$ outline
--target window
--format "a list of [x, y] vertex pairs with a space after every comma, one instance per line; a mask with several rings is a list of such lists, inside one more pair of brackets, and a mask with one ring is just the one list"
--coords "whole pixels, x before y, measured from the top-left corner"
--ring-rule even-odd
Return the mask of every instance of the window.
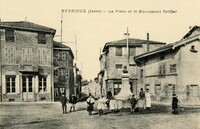
[[4, 57], [5, 61], [4, 59], [5, 63], [11, 64], [15, 64], [16, 62], [16, 58], [15, 60], [16, 56], [15, 58], [16, 54], [16, 48], [12, 46], [6, 46], [5, 49], [4, 55], [5, 59]]
[[46, 92], [47, 91], [46, 86], [47, 88], [47, 78], [43, 76], [39, 76], [39, 92]]
[[116, 56], [122, 56], [122, 47], [116, 47]]
[[143, 78], [143, 69], [141, 69], [140, 72], [140, 77]]
[[170, 73], [172, 73], [176, 72], [176, 64], [171, 64], [170, 67]]
[[22, 60], [24, 64], [31, 64], [32, 63], [32, 59], [33, 55], [32, 52], [32, 48], [22, 48]]
[[59, 70], [59, 75], [61, 76], [65, 76], [66, 74], [65, 75], [65, 70], [66, 69], [62, 68], [60, 69]]
[[169, 85], [165, 85], [165, 93], [167, 97], [170, 97], [174, 94], [176, 94], [176, 91], [175, 84], [167, 84]]
[[160, 94], [161, 92], [161, 85], [159, 84], [155, 84], [155, 92], [156, 94]]
[[159, 67], [159, 75], [165, 75], [165, 64], [160, 64]]
[[116, 95], [120, 92], [122, 85], [121, 83], [114, 83], [114, 95]]
[[58, 76], [58, 69], [57, 69], [55, 70], [54, 71], [54, 76]]
[[48, 61], [49, 56], [48, 51], [48, 50], [41, 48], [39, 48], [38, 51], [38, 61], [40, 62], [37, 62], [41, 65], [45, 65], [49, 64]]
[[145, 84], [145, 90], [148, 89], [150, 90], [150, 84]]
[[136, 55], [136, 51], [135, 47], [133, 47], [131, 48], [130, 46], [129, 51], [129, 56], [135, 56]]
[[41, 44], [46, 44], [46, 35], [42, 33], [38, 33], [38, 43]]
[[5, 36], [6, 40], [6, 41], [10, 42], [14, 42], [14, 38], [15, 40], [14, 35], [14, 30], [5, 30], [5, 32], [6, 38]]
[[187, 100], [191, 100], [198, 101], [199, 97], [199, 86], [195, 84], [191, 84], [193, 85], [187, 85], [186, 89], [187, 87], [186, 92], [187, 96]]
[[66, 78], [69, 78], [69, 69], [66, 69]]
[[6, 77], [6, 93], [15, 93], [16, 91], [16, 87], [15, 80], [16, 76], [12, 75], [14, 76], [8, 75]]
[[116, 64], [115, 67], [117, 69], [122, 69], [122, 64]]
[[160, 56], [160, 60], [166, 59], [165, 58], [165, 57], [164, 53], [161, 53]]
[[62, 60], [65, 60], [66, 59], [66, 55], [65, 51], [62, 51]]
[[122, 64], [115, 64], [115, 75], [116, 77], [120, 77], [122, 73]]

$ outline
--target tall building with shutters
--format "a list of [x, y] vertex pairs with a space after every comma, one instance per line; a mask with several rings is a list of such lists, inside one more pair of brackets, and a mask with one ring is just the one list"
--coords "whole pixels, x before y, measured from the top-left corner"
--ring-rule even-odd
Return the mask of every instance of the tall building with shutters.
[[112, 95], [116, 95], [120, 92], [122, 84], [122, 80], [121, 77], [124, 66], [128, 66], [128, 72], [130, 75], [129, 83], [130, 85], [130, 89], [132, 93], [137, 94], [137, 89], [138, 85], [137, 82], [139, 71], [138, 67], [133, 59], [133, 57], [134, 57], [140, 54], [147, 52], [147, 50], [153, 50], [162, 46], [166, 44], [162, 42], [153, 41], [149, 40], [149, 39], [148, 35], [146, 40], [131, 38], [128, 39], [128, 56], [127, 53], [127, 39], [125, 39], [109, 42], [105, 44], [102, 51], [103, 53], [101, 54], [99, 59], [100, 63], [100, 71], [98, 75], [100, 88], [100, 93], [104, 95], [107, 95], [108, 91], [112, 93]]
[[53, 59], [53, 38], [55, 34], [56, 30], [45, 26], [40, 25], [25, 21], [18, 22], [0, 22], [0, 78], [1, 100], [2, 102], [9, 101], [53, 101], [54, 95], [54, 89]]
[[200, 26], [194, 26], [182, 39], [176, 42], [168, 44], [155, 50], [135, 56], [134, 59], [136, 63], [140, 70], [140, 73], [138, 77], [138, 88], [148, 88], [153, 96], [153, 99], [156, 101], [171, 102], [172, 94], [176, 94], [181, 102], [182, 103], [199, 104], [200, 100], [200, 78], [199, 80], [200, 72], [199, 68], [200, 60]]

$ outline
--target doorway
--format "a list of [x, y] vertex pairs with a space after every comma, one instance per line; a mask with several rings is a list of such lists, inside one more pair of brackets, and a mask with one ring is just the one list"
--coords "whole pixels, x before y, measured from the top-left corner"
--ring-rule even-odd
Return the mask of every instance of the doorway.
[[34, 99], [33, 92], [33, 76], [22, 76], [22, 87], [23, 97], [23, 101], [32, 101]]

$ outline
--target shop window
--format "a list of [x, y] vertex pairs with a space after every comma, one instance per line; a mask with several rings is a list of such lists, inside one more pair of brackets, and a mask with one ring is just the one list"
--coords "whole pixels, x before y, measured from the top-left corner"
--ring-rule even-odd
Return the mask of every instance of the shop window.
[[15, 37], [14, 36], [14, 30], [7, 30], [6, 28], [5, 33], [6, 38], [5, 36], [5, 38], [7, 42], [14, 42]]
[[16, 77], [17, 76], [12, 75], [14, 76], [8, 75], [6, 75], [6, 93], [15, 93], [16, 91], [16, 82], [15, 84], [16, 80], [15, 81]]
[[116, 95], [120, 92], [122, 85], [121, 83], [115, 83], [114, 86], [114, 95]]
[[47, 77], [41, 76], [39, 76], [39, 92], [46, 92], [47, 91], [46, 87], [47, 89]]

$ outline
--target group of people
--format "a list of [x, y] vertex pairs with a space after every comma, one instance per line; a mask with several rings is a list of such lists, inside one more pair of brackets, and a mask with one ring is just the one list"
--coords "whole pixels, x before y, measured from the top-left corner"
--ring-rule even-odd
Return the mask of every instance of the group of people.
[[[140, 98], [136, 99], [136, 96], [133, 94], [129, 100], [131, 107], [131, 113], [132, 113], [142, 108], [148, 111], [151, 107], [151, 98], [152, 96], [148, 89], [147, 88], [145, 92], [142, 87], [140, 90], [139, 97]], [[102, 94], [98, 100], [98, 104], [97, 107], [100, 116], [103, 115], [103, 111], [106, 109], [108, 109], [112, 112], [110, 113], [115, 113], [118, 109], [118, 105], [116, 100], [112, 97], [111, 99], [106, 99]], [[88, 99], [87, 100], [87, 110], [89, 113], [89, 115], [92, 115], [92, 111], [94, 110], [94, 106], [93, 106], [95, 102], [94, 98], [90, 95]], [[177, 98], [176, 94], [173, 94], [172, 101], [172, 109], [173, 109], [172, 113], [174, 114], [178, 114], [178, 104], [179, 100]]]
[[[62, 95], [60, 99], [62, 107], [63, 114], [66, 114], [67, 112], [67, 102], [68, 100], [64, 93], [62, 93]], [[73, 94], [70, 100], [69, 101], [70, 105], [71, 104], [70, 108], [70, 112], [73, 111], [75, 111], [75, 106], [77, 102], [77, 97]]]
[[[143, 90], [143, 88], [140, 89], [139, 97], [140, 98], [136, 99], [136, 96], [133, 94], [129, 100], [131, 107], [131, 113], [135, 112], [138, 109], [143, 108], [147, 110], [150, 110], [151, 106], [151, 95], [148, 88], [145, 93]], [[118, 110], [118, 104], [116, 100], [112, 96], [110, 99], [106, 99], [102, 94], [98, 100], [98, 103], [97, 107], [100, 116], [103, 115], [103, 111], [106, 109], [108, 109], [112, 112], [110, 113], [116, 113], [116, 110]], [[92, 116], [92, 111], [94, 111], [94, 108], [95, 100], [90, 93], [89, 96], [87, 100], [86, 99], [87, 105], [87, 110], [90, 116], [91, 114]], [[178, 104], [179, 100], [177, 98], [176, 94], [173, 94], [172, 103], [172, 109], [173, 109], [172, 113], [174, 114], [178, 114]], [[67, 113], [67, 106], [66, 104], [68, 100], [67, 99], [64, 95], [63, 93], [61, 97], [61, 101], [63, 113]], [[70, 108], [70, 112], [73, 111], [75, 111], [75, 106], [77, 102], [77, 99], [75, 95], [73, 94], [69, 102], [71, 104]]]

